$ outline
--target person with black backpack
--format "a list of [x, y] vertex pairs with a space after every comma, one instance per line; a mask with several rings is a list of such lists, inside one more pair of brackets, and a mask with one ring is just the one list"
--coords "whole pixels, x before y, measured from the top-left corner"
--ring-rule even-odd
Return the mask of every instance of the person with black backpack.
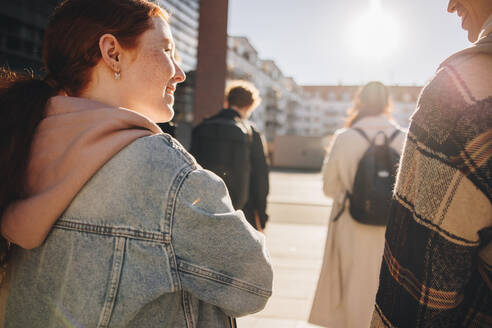
[[192, 134], [191, 153], [200, 165], [216, 174], [223, 179], [228, 189], [234, 208], [243, 210], [247, 221], [258, 230], [262, 231], [265, 227], [268, 217], [266, 212], [267, 198], [269, 191], [269, 166], [264, 138], [248, 119], [261, 101], [258, 90], [252, 83], [245, 81], [232, 81], [226, 91], [225, 108], [215, 115], [206, 119], [194, 128]]
[[315, 324], [327, 327], [368, 327], [370, 323], [378, 284], [379, 270], [383, 253], [385, 228], [389, 214], [388, 212], [399, 159], [404, 140], [404, 131], [391, 119], [389, 93], [388, 88], [380, 82], [370, 82], [361, 88], [355, 96], [353, 108], [349, 112], [346, 128], [336, 131], [323, 165], [323, 190], [326, 196], [333, 198], [333, 204], [329, 224], [323, 263], [309, 321]]

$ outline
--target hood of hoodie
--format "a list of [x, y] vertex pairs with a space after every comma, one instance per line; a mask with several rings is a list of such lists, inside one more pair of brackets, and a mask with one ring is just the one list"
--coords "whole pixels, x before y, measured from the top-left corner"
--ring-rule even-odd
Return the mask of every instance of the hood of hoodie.
[[33, 139], [30, 157], [27, 168], [27, 188], [26, 197], [11, 204], [4, 212], [1, 223], [2, 233], [9, 241], [23, 245], [24, 240], [44, 240], [54, 222], [59, 217], [90, 178], [108, 161], [117, 153], [136, 139], [154, 134], [162, 133], [161, 129], [147, 117], [128, 109], [111, 107], [102, 103], [88, 99], [62, 96], [56, 96], [49, 100], [46, 107], [46, 116], [38, 126]]

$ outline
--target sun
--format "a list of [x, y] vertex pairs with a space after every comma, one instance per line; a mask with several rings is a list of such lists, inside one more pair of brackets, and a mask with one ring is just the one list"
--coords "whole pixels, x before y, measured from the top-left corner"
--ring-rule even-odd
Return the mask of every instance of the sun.
[[398, 24], [388, 15], [382, 9], [379, 1], [373, 0], [368, 12], [361, 16], [353, 22], [350, 31], [350, 42], [353, 49], [358, 56], [383, 59], [391, 55], [397, 46], [398, 36]]

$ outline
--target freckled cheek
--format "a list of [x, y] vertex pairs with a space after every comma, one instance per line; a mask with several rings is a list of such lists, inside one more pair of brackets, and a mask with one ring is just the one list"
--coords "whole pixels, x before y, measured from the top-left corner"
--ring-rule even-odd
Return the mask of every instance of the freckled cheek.
[[167, 63], [166, 58], [162, 57], [166, 55], [154, 54], [141, 58], [143, 63], [142, 68], [140, 74], [143, 84], [150, 90], [158, 88], [162, 90], [166, 85], [171, 77], [170, 67]]

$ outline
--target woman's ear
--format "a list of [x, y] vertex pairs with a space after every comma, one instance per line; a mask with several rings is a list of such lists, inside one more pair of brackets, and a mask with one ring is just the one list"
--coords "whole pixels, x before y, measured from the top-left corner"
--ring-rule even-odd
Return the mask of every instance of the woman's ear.
[[122, 49], [119, 43], [114, 35], [110, 34], [105, 34], [100, 37], [99, 43], [99, 47], [101, 52], [101, 56], [104, 62], [108, 67], [112, 71], [117, 74], [119, 74], [121, 70], [120, 63], [120, 58]]

